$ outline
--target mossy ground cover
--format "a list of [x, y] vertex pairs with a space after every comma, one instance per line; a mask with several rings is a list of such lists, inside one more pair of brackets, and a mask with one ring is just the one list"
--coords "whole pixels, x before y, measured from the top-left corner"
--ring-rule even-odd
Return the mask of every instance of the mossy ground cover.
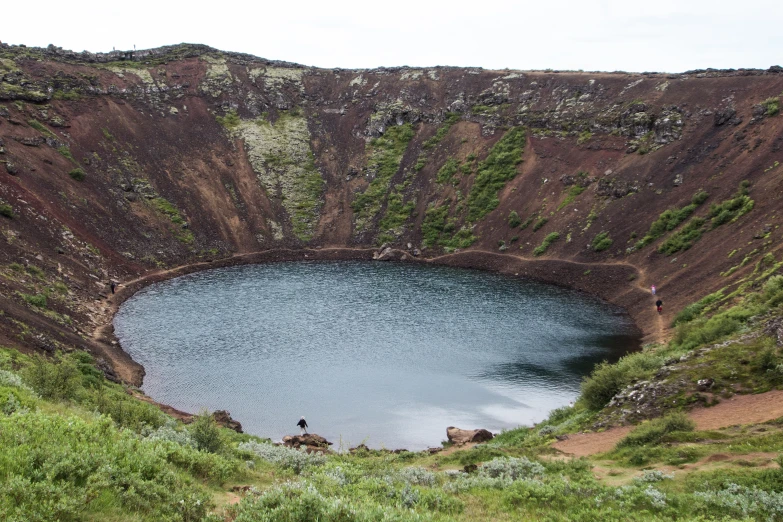
[[475, 223], [497, 207], [499, 203], [498, 193], [505, 186], [507, 182], [515, 177], [517, 172], [517, 166], [521, 163], [526, 137], [525, 129], [521, 127], [515, 127], [506, 132], [503, 136], [492, 148], [485, 159], [479, 163], [477, 173], [467, 198], [467, 220]]
[[368, 163], [368, 168], [374, 175], [367, 188], [361, 193], [356, 195], [351, 205], [354, 212], [357, 230], [361, 231], [366, 229], [381, 210], [388, 197], [391, 181], [399, 169], [405, 151], [414, 134], [413, 128], [409, 123], [399, 126], [390, 127], [383, 136], [371, 140], [367, 145]]

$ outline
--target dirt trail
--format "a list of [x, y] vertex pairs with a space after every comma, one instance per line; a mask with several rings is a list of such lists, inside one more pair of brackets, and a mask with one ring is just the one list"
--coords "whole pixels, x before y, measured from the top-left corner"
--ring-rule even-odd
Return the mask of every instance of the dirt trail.
[[[737, 395], [709, 408], [697, 408], [687, 414], [696, 424], [697, 430], [709, 430], [723, 428], [735, 425], [753, 424], [772, 420], [783, 416], [783, 390], [776, 390], [756, 395]], [[610, 429], [604, 432], [574, 434], [569, 436], [568, 440], [556, 442], [553, 447], [561, 452], [579, 457], [606, 452], [614, 448], [617, 443], [632, 430], [633, 426], [625, 426]]]

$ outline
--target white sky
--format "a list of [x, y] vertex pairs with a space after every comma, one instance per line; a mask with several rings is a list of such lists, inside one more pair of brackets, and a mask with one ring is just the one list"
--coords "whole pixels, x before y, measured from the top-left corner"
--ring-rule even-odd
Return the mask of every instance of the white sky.
[[116, 49], [147, 48], [184, 42], [205, 44], [221, 49], [322, 67], [363, 68], [382, 66], [479, 66], [491, 69], [565, 69], [679, 72], [699, 68], [762, 68], [783, 64], [783, 3], [779, 0], [578, 0], [538, 0], [534, 2], [503, 0], [446, 1], [408, 0], [375, 1], [341, 0], [305, 0], [238, 2], [233, 0], [204, 2], [73, 0], [69, 2], [40, 0], [33, 3], [6, 1], [0, 10], [0, 42], [44, 47], [50, 43], [72, 50], [108, 51]]

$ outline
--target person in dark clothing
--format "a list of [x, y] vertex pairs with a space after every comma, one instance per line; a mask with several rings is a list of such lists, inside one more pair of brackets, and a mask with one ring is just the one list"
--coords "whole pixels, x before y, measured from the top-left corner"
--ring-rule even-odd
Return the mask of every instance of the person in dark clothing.
[[659, 314], [662, 313], [662, 304], [663, 304], [661, 299], [658, 299], [655, 304], [656, 304], [657, 310]]
[[114, 281], [111, 281], [110, 284], [111, 293], [114, 294], [115, 294], [115, 290], [117, 285], [116, 284]]
[[307, 434], [307, 428], [308, 426], [304, 416], [303, 415], [299, 421], [298, 420], [297, 426], [299, 426], [302, 435]]

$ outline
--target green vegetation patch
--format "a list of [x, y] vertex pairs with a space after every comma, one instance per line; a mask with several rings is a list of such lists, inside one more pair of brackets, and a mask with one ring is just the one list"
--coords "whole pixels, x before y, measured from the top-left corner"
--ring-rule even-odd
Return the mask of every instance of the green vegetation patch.
[[533, 229], [533, 231], [536, 231], [543, 227], [548, 222], [548, 218], [543, 217], [545, 218], [541, 218], [534, 224]]
[[439, 170], [436, 178], [436, 182], [440, 184], [447, 183], [452, 183], [455, 181], [454, 176], [457, 172], [459, 168], [459, 161], [454, 158], [449, 158]]
[[685, 413], [679, 412], [673, 412], [665, 416], [646, 422], [637, 427], [618, 443], [618, 447], [637, 446], [648, 444], [653, 444], [661, 442], [666, 435], [676, 432], [692, 432], [695, 428], [695, 423], [687, 417]]
[[635, 249], [640, 249], [656, 240], [667, 232], [673, 230], [693, 214], [696, 209], [708, 199], [708, 194], [704, 191], [698, 191], [692, 198], [691, 203], [679, 209], [668, 209], [659, 215], [658, 219], [652, 223], [647, 234], [634, 245]]
[[413, 127], [409, 124], [388, 128], [385, 134], [370, 141], [368, 145], [368, 169], [375, 176], [363, 193], [357, 194], [352, 204], [352, 208], [355, 214], [357, 232], [365, 229], [369, 226], [370, 222], [380, 211], [388, 196], [391, 180], [398, 171], [405, 151], [414, 134]]
[[54, 92], [52, 96], [54, 100], [59, 100], [74, 101], [78, 100], [82, 97], [79, 92], [72, 90], [66, 91], [57, 89]]
[[395, 185], [394, 189], [390, 192], [386, 204], [386, 210], [383, 217], [379, 223], [379, 229], [381, 233], [378, 240], [382, 243], [395, 240], [402, 232], [402, 227], [410, 218], [415, 206], [415, 200], [404, 201], [404, 196], [403, 192], [410, 184], [410, 180], [403, 183]]
[[575, 185], [570, 187], [567, 191], [567, 195], [565, 199], [560, 204], [557, 208], [557, 212], [561, 210], [565, 207], [573, 202], [575, 198], [582, 194], [587, 188]]
[[460, 115], [456, 113], [447, 113], [444, 123], [440, 126], [432, 137], [423, 142], [422, 146], [425, 150], [434, 148], [446, 135], [452, 126], [460, 120]]
[[75, 163], [75, 159], [74, 159], [68, 146], [64, 145], [57, 148], [58, 153], [59, 153], [64, 157]]
[[509, 214], [508, 219], [508, 223], [511, 228], [515, 228], [519, 226], [523, 223], [522, 219], [516, 211], [511, 211]]
[[13, 207], [9, 204], [5, 203], [0, 203], [0, 216], [11, 219], [15, 218], [15, 215], [13, 211]]
[[493, 210], [499, 205], [498, 193], [504, 187], [507, 182], [515, 177], [517, 172], [517, 165], [523, 161], [522, 157], [526, 136], [524, 128], [516, 127], [509, 130], [491, 149], [486, 159], [479, 164], [476, 176], [467, 198], [468, 220], [474, 222], [480, 219]]
[[216, 116], [216, 121], [225, 128], [230, 130], [236, 128], [240, 123], [240, 119], [236, 110], [232, 109], [227, 113], [223, 116]]
[[750, 183], [746, 180], [741, 183], [737, 192], [733, 198], [724, 201], [719, 204], [714, 204], [710, 206], [709, 216], [711, 217], [711, 228], [716, 228], [721, 225], [735, 222], [740, 217], [749, 212], [753, 209], [755, 202], [748, 196]]
[[231, 135], [243, 139], [249, 161], [261, 184], [272, 201], [277, 199], [288, 214], [295, 236], [303, 241], [310, 241], [316, 225], [323, 201], [324, 181], [315, 163], [315, 159], [310, 146], [310, 134], [305, 117], [300, 113], [282, 112], [274, 123], [267, 121], [263, 117], [256, 120], [240, 120], [234, 125], [231, 121], [227, 130]]
[[425, 212], [425, 216], [421, 226], [423, 245], [429, 247], [438, 245], [450, 250], [469, 247], [476, 239], [470, 228], [464, 226], [460, 228], [456, 219], [449, 217], [449, 203], [441, 205], [430, 205]]
[[27, 121], [31, 127], [45, 135], [51, 137], [56, 138], [56, 135], [49, 129], [44, 125], [35, 119], [31, 119]]
[[609, 235], [609, 232], [603, 231], [595, 236], [591, 244], [591, 248], [596, 252], [600, 252], [606, 250], [611, 246], [613, 242]]
[[149, 201], [155, 210], [168, 217], [173, 224], [181, 225], [186, 222], [181, 216], [179, 210], [169, 201], [162, 197], [157, 197]]
[[780, 110], [780, 97], [769, 97], [760, 104], [766, 109], [765, 115], [770, 117], [778, 114]]
[[560, 234], [557, 232], [552, 232], [546, 236], [540, 245], [533, 250], [533, 256], [539, 256], [543, 255], [552, 243], [560, 238]]
[[703, 218], [695, 217], [677, 232], [673, 234], [660, 244], [657, 251], [666, 255], [671, 255], [677, 252], [689, 249], [694, 243], [700, 239], [704, 231], [704, 225], [707, 221]]

